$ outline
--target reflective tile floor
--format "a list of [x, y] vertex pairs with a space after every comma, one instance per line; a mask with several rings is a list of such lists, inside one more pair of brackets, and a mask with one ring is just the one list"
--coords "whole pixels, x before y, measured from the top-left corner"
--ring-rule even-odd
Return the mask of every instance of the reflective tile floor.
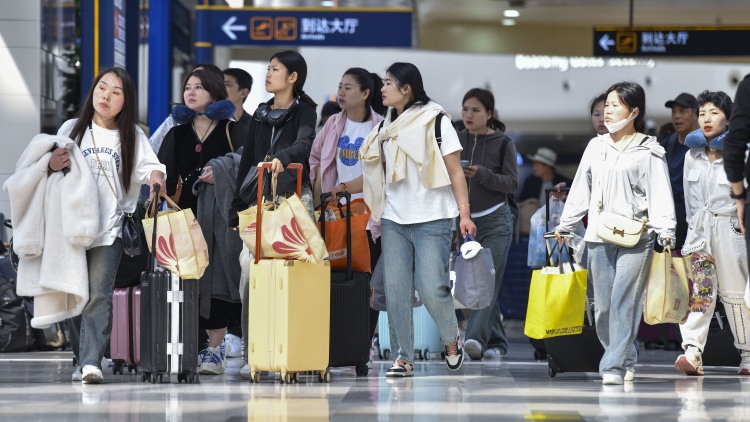
[[634, 382], [621, 386], [602, 386], [597, 374], [564, 373], [550, 379], [545, 362], [532, 361], [533, 350], [522, 334], [521, 325], [509, 320], [508, 325], [512, 350], [505, 358], [481, 362], [468, 361], [459, 372], [449, 374], [442, 360], [416, 363], [414, 378], [391, 380], [383, 377], [391, 362], [375, 360], [369, 377], [355, 377], [353, 369], [334, 369], [331, 384], [319, 384], [316, 377], [302, 377], [300, 384], [281, 385], [272, 378], [264, 378], [260, 384], [251, 384], [239, 378], [239, 360], [230, 360], [229, 373], [222, 376], [202, 376], [198, 385], [177, 384], [175, 378], [162, 385], [143, 384], [137, 375], [114, 375], [105, 372], [105, 384], [83, 385], [71, 382], [71, 354], [66, 352], [0, 354], [0, 421], [278, 421], [520, 421], [527, 420], [604, 421], [750, 421], [750, 377], [736, 376], [736, 368], [707, 368], [705, 377], [686, 377], [674, 370], [672, 364], [678, 352], [658, 350], [643, 350]]

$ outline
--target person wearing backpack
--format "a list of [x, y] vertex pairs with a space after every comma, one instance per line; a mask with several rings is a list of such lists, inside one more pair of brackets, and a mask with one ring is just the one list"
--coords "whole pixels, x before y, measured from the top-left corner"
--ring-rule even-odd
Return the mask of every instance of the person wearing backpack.
[[459, 133], [458, 137], [463, 149], [460, 153], [462, 168], [467, 180], [471, 217], [477, 227], [476, 239], [483, 247], [491, 250], [495, 271], [495, 284], [492, 305], [473, 312], [466, 329], [464, 349], [472, 360], [480, 360], [484, 357], [500, 358], [508, 352], [508, 343], [497, 303], [514, 230], [513, 216], [507, 198], [518, 189], [518, 169], [515, 144], [505, 133], [505, 124], [494, 115], [495, 105], [494, 95], [490, 91], [474, 87], [465, 94], [462, 105], [462, 118], [466, 128]]
[[414, 64], [396, 62], [388, 68], [381, 93], [384, 105], [389, 107], [384, 124], [377, 127], [368, 135], [359, 151], [363, 166], [363, 187], [365, 203], [370, 207], [374, 221], [380, 220], [382, 233], [382, 257], [384, 261], [386, 294], [391, 338], [395, 360], [386, 377], [413, 377], [413, 349], [412, 296], [415, 288], [439, 330], [448, 369], [456, 372], [463, 364], [463, 352], [449, 282], [448, 265], [454, 219], [460, 215], [459, 227], [462, 235], [477, 233], [471, 218], [465, 178], [460, 163], [461, 146], [449, 117], [440, 120], [441, 140], [436, 136], [435, 122], [440, 114], [447, 114], [441, 106], [430, 100], [425, 91], [421, 74]]

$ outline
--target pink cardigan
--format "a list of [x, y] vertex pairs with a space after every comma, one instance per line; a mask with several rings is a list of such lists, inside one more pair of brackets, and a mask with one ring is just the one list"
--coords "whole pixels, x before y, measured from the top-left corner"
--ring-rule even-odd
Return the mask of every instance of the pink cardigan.
[[[336, 150], [339, 139], [344, 129], [347, 119], [347, 114], [345, 110], [330, 117], [325, 124], [322, 130], [318, 133], [313, 142], [309, 159], [310, 169], [310, 178], [311, 186], [315, 186], [315, 183], [319, 170], [321, 174], [321, 186], [323, 192], [330, 192], [336, 184], [338, 177], [336, 163]], [[384, 118], [372, 109], [370, 109], [371, 123], [373, 128], [377, 126]], [[380, 224], [370, 220], [370, 227], [374, 240], [380, 236]]]

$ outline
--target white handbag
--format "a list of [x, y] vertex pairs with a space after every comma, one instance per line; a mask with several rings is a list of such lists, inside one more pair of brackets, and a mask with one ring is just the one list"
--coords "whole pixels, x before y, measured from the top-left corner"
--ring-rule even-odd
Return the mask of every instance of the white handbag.
[[641, 238], [643, 232], [647, 227], [648, 219], [638, 220], [632, 218], [609, 212], [601, 211], [601, 204], [598, 223], [596, 230], [597, 235], [604, 241], [624, 247], [634, 247]]

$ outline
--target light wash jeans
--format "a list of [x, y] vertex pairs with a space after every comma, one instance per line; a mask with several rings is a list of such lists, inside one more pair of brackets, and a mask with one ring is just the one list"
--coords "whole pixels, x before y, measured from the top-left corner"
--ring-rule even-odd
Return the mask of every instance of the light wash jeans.
[[642, 302], [653, 255], [653, 238], [646, 237], [631, 248], [622, 247], [609, 243], [587, 242], [589, 257], [589, 270], [592, 275], [594, 290], [596, 331], [605, 351], [599, 366], [599, 374], [617, 374], [624, 377], [627, 368], [635, 367], [637, 356], [634, 344], [642, 314]]
[[[465, 338], [477, 340], [483, 346], [483, 351], [492, 348], [498, 348], [504, 355], [508, 350], [508, 342], [497, 303], [504, 275], [509, 250], [512, 240], [514, 226], [512, 214], [506, 204], [492, 213], [485, 216], [473, 219], [477, 229], [476, 239], [484, 248], [490, 248], [495, 270], [495, 283], [492, 302], [490, 306], [473, 312], [467, 326]], [[461, 238], [459, 244], [464, 243]]]
[[86, 252], [89, 281], [89, 301], [84, 308], [81, 315], [71, 319], [70, 329], [71, 333], [71, 344], [79, 366], [93, 365], [101, 369], [101, 361], [110, 339], [112, 319], [112, 298], [115, 279], [123, 251], [123, 244], [122, 239], [117, 237], [112, 245], [96, 247]]
[[449, 218], [422, 223], [402, 225], [386, 219], [382, 219], [382, 258], [384, 262], [385, 289], [387, 303], [392, 350], [396, 351], [395, 358], [412, 363], [414, 358], [413, 346], [414, 342], [412, 302], [415, 287], [423, 303], [439, 329], [441, 340], [444, 345], [452, 343], [458, 335], [458, 329], [453, 300], [450, 290], [448, 269], [453, 220]]

